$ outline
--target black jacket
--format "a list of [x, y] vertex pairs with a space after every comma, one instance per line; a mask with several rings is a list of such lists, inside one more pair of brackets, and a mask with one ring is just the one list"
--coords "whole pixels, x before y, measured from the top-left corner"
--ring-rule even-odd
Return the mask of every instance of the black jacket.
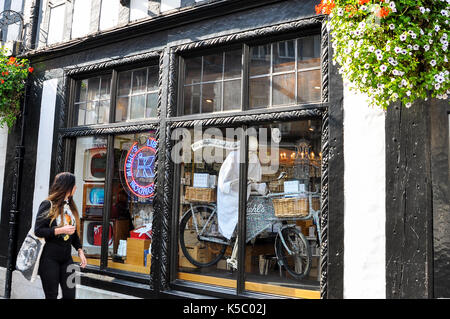
[[34, 230], [36, 236], [45, 238], [46, 243], [56, 243], [62, 245], [71, 245], [77, 250], [82, 247], [80, 241], [77, 231], [74, 232], [74, 234], [70, 235], [68, 240], [66, 241], [63, 239], [65, 235], [64, 234], [55, 236], [54, 232], [57, 227], [56, 219], [52, 221], [51, 226], [50, 223], [51, 218], [47, 217], [49, 210], [51, 206], [50, 201], [44, 200], [40, 205], [36, 218]]

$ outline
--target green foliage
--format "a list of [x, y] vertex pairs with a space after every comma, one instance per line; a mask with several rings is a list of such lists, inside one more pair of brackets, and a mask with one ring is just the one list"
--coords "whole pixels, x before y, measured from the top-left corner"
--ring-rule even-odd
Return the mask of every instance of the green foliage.
[[25, 83], [29, 73], [33, 72], [33, 68], [30, 67], [28, 60], [7, 56], [5, 51], [0, 49], [0, 127], [3, 127], [5, 123], [11, 129], [20, 113], [20, 104], [25, 88]]
[[408, 108], [415, 100], [431, 98], [447, 99], [450, 92], [448, 48], [450, 0], [400, 0], [394, 1], [386, 0], [322, 0], [329, 7], [332, 2], [328, 24], [332, 39], [332, 44], [335, 51], [334, 59], [339, 65], [339, 71], [351, 84], [353, 89], [367, 94], [372, 105], [377, 105], [386, 109], [391, 102], [400, 101]]

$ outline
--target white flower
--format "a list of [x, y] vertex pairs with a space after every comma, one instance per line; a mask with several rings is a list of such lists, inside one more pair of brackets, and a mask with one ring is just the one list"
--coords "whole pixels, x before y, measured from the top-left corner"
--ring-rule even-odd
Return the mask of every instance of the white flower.
[[408, 83], [406, 79], [402, 79], [401, 84], [404, 86], [406, 86]]
[[430, 46], [428, 45], [424, 45], [425, 52], [426, 50], [427, 52], [430, 48]]
[[369, 69], [370, 66], [367, 62], [364, 66], [365, 69]]
[[363, 11], [366, 11], [367, 10], [367, 6], [363, 5], [359, 8]]
[[395, 47], [394, 52], [395, 50], [395, 54], [396, 52], [397, 54], [401, 52], [403, 50], [399, 47]]
[[399, 71], [396, 69], [393, 70], [393, 75], [397, 76], [400, 75]]
[[381, 61], [383, 59], [383, 55], [379, 54], [381, 55], [377, 55], [377, 60]]
[[390, 24], [389, 26], [390, 30], [394, 30], [395, 29], [395, 25], [394, 24]]
[[376, 55], [381, 55], [382, 53], [383, 52], [379, 49], [378, 48], [375, 52]]
[[438, 83], [436, 85], [435, 83], [435, 88], [437, 91], [440, 87], [440, 84]]
[[395, 4], [396, 3], [392, 1], [389, 3], [389, 7], [392, 9], [396, 8]]
[[401, 41], [405, 41], [407, 39], [407, 35], [406, 34], [402, 34], [401, 36], [400, 34], [400, 39]]
[[362, 22], [360, 22], [358, 26], [360, 27], [358, 28], [363, 28], [361, 29], [365, 28], [366, 24], [363, 20]]
[[407, 91], [406, 94], [408, 96], [412, 95], [411, 94], [411, 91]]
[[374, 52], [375, 51], [375, 47], [373, 46], [369, 46], [368, 50], [371, 52]]
[[431, 60], [430, 63], [433, 67], [436, 65], [436, 61], [435, 60]]
[[413, 47], [413, 49], [417, 51], [418, 49], [419, 51], [419, 45], [415, 44]]
[[407, 108], [410, 108], [412, 104], [409, 102], [405, 104], [406, 109]]
[[344, 12], [345, 11], [341, 8], [339, 8], [337, 12], [338, 17], [339, 16], [343, 16]]
[[406, 49], [403, 49], [402, 51], [402, 55], [403, 53], [404, 55], [408, 53]]
[[424, 14], [426, 11], [424, 7], [420, 7], [419, 9], [422, 14]]
[[385, 72], [387, 70], [387, 66], [385, 65], [381, 65], [380, 67], [380, 71], [383, 72]]
[[434, 30], [435, 28], [436, 33], [437, 32], [440, 30], [440, 26], [439, 25], [435, 25]]
[[390, 51], [391, 48], [390, 45], [386, 45], [386, 51]]
[[448, 16], [448, 11], [446, 10], [441, 10], [441, 15], [446, 16]]

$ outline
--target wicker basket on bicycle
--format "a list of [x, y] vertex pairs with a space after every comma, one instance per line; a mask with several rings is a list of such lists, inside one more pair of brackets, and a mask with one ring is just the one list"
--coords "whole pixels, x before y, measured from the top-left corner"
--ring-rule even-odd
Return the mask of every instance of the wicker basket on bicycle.
[[309, 205], [307, 197], [291, 197], [289, 198], [285, 198], [273, 199], [273, 202], [275, 214], [276, 217], [303, 217], [308, 216], [309, 212]]
[[188, 186], [187, 186], [185, 190], [185, 199], [186, 201], [195, 202], [201, 202], [208, 203], [215, 202], [216, 200], [216, 190], [213, 188], [196, 188]]

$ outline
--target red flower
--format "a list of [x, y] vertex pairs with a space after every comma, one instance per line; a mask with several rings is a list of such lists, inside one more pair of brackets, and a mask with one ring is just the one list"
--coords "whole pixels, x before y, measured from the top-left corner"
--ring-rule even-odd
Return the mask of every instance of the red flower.
[[10, 65], [14, 64], [16, 60], [16, 58], [14, 57], [10, 57], [8, 63], [6, 64]]
[[334, 0], [322, 0], [321, 3], [315, 6], [316, 12], [318, 14], [330, 14], [332, 10], [335, 6], [335, 4]]
[[4, 84], [5, 81], [2, 79], [0, 80], [1, 84]]
[[390, 9], [386, 8], [382, 8], [375, 13], [377, 17], [382, 18], [384, 18], [389, 15], [390, 11]]
[[358, 0], [359, 4], [362, 5], [367, 3], [371, 1], [369, 0]]
[[34, 69], [33, 67], [29, 67], [28, 69], [29, 73], [31, 73], [35, 70]]

